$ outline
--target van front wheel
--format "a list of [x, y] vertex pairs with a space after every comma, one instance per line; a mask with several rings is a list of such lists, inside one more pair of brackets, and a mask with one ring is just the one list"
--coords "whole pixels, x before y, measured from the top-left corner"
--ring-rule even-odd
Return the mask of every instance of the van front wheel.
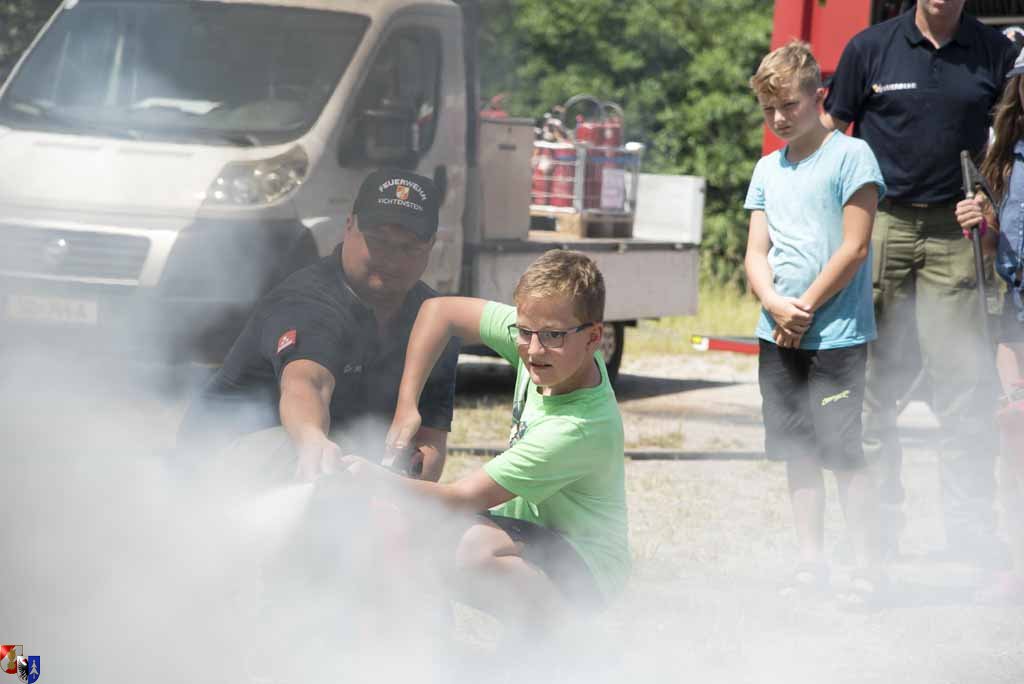
[[606, 323], [604, 325], [602, 338], [600, 346], [604, 362], [607, 369], [609, 380], [614, 383], [618, 375], [624, 348], [624, 333], [625, 325], [621, 323]]

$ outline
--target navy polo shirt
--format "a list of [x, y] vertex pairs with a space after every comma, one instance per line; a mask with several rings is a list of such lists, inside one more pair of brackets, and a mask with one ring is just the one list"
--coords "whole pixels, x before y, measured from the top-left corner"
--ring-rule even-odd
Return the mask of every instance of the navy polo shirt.
[[992, 109], [1002, 90], [1005, 76], [1017, 55], [1013, 44], [998, 31], [965, 14], [953, 39], [938, 50], [925, 38], [915, 24], [915, 12], [913, 8], [902, 15], [863, 30], [844, 49], [824, 107], [835, 118], [854, 123], [854, 134], [866, 140], [875, 154], [887, 186], [887, 198], [899, 202], [932, 203], [950, 201], [963, 195], [959, 155], [964, 148], [977, 157], [987, 141]]
[[[379, 333], [374, 313], [347, 284], [339, 259], [339, 250], [290, 276], [261, 300], [219, 370], [191, 402], [179, 430], [178, 443], [182, 446], [221, 447], [243, 434], [279, 425], [280, 380], [287, 363], [306, 358], [326, 368], [336, 379], [330, 405], [331, 431], [339, 430], [361, 447], [361, 455], [378, 461], [383, 455], [383, 441], [395, 409], [410, 331], [423, 301], [438, 294], [422, 282], [416, 284], [383, 334]], [[435, 366], [423, 390], [419, 406], [423, 426], [449, 431], [453, 414], [455, 375], [459, 349], [458, 340], [452, 340]]]

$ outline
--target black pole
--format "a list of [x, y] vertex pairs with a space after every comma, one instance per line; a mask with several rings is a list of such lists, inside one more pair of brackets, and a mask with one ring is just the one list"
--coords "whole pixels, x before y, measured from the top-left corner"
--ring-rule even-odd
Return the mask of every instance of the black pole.
[[[987, 345], [991, 347], [991, 339], [988, 322], [988, 315], [987, 294], [985, 288], [985, 275], [980, 228], [981, 224], [970, 229], [973, 251], [977, 284], [978, 303], [983, 336]], [[961, 161], [965, 198], [969, 199], [973, 197], [979, 185], [979, 176], [968, 151], [964, 150], [961, 153]]]

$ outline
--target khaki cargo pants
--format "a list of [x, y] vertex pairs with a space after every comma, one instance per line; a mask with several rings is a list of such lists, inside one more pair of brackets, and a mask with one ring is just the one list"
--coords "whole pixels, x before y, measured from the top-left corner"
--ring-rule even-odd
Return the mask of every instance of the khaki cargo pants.
[[869, 347], [864, 408], [864, 451], [868, 461], [879, 465], [882, 504], [897, 508], [905, 499], [901, 476], [903, 457], [897, 421], [897, 404], [916, 375], [915, 338], [919, 346], [921, 366], [931, 390], [930, 405], [940, 424], [937, 452], [946, 535], [949, 545], [970, 544], [977, 535], [990, 535], [993, 528], [994, 460], [998, 447], [993, 417], [997, 392], [992, 349], [985, 344], [977, 297], [972, 242], [963, 238], [951, 205], [931, 208], [882, 205], [876, 216], [872, 238], [874, 302], [879, 336]]

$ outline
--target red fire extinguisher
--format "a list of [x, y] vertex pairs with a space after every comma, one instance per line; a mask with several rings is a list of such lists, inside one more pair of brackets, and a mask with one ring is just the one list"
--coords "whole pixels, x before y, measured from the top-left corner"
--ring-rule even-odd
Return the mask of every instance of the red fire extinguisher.
[[550, 189], [550, 206], [569, 207], [573, 206], [576, 165], [576, 151], [574, 146], [568, 143], [554, 149], [553, 160], [554, 165]]
[[599, 184], [599, 179], [595, 179], [594, 172], [595, 168], [592, 162], [592, 157], [595, 151], [594, 147], [602, 144], [601, 114], [602, 104], [598, 98], [585, 94], [580, 94], [569, 98], [563, 106], [567, 114], [576, 111], [580, 111], [574, 116], [575, 124], [573, 131], [573, 138], [576, 144], [581, 147], [580, 151], [585, 157], [585, 165], [583, 177], [582, 200], [582, 208], [589, 208], [590, 204], [589, 197], [595, 182]]
[[574, 137], [576, 142], [580, 144], [598, 144], [599, 131], [601, 124], [595, 121], [587, 121], [581, 113], [576, 116], [576, 125], [574, 131]]
[[545, 113], [543, 123], [538, 133], [539, 138], [534, 148], [531, 200], [534, 205], [564, 207], [573, 206], [573, 188], [575, 173], [575, 148], [571, 141], [561, 118], [563, 111], [560, 107], [556, 107], [549, 113]]
[[620, 106], [611, 102], [607, 102], [602, 104], [605, 112], [605, 117], [602, 122], [604, 145], [610, 147], [622, 147], [622, 133], [624, 114]]
[[551, 149], [548, 147], [535, 145], [531, 162], [533, 166], [531, 192], [531, 203], [535, 205], [549, 205], [550, 199], [550, 189], [552, 165]]
[[594, 190], [592, 202], [594, 207], [613, 210], [621, 210], [625, 208], [617, 203], [620, 195], [624, 201], [624, 187], [622, 193], [611, 192], [608, 199], [615, 202], [615, 206], [604, 206], [602, 199], [606, 179], [610, 182], [619, 182], [612, 179], [613, 173], [607, 173], [612, 170], [625, 169], [627, 158], [622, 148], [624, 113], [620, 106], [611, 102], [606, 102], [602, 104], [603, 116], [602, 125], [603, 143], [604, 147], [599, 176], [600, 180]]
[[588, 209], [601, 208], [601, 198], [604, 179], [604, 170], [618, 166], [622, 162], [618, 158], [618, 149], [622, 143], [623, 111], [616, 103], [604, 102], [590, 95], [578, 95], [568, 100], [564, 106], [567, 111], [584, 103], [588, 110], [588, 117], [581, 113], [576, 116], [575, 140], [579, 144], [584, 145], [587, 158], [584, 176], [583, 208]]

